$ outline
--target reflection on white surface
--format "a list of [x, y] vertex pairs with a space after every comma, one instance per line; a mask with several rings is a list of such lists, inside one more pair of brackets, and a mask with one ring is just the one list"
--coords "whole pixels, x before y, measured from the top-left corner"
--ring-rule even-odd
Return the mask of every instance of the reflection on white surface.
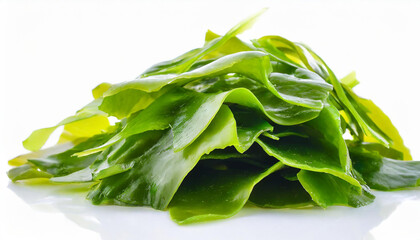
[[97, 232], [102, 240], [125, 239], [198, 239], [216, 239], [222, 237], [229, 239], [262, 239], [266, 238], [289, 239], [418, 239], [416, 229], [420, 221], [414, 218], [420, 214], [420, 191], [410, 190], [395, 192], [375, 192], [377, 198], [373, 204], [362, 208], [332, 207], [325, 210], [320, 208], [300, 209], [263, 209], [247, 207], [234, 217], [226, 220], [183, 226], [179, 226], [171, 221], [167, 212], [159, 211], [144, 207], [92, 206], [90, 202], [84, 199], [85, 192], [80, 191], [83, 187], [56, 185], [58, 186], [45, 186], [17, 184], [10, 183], [7, 187], [9, 191], [14, 193], [34, 210], [45, 212], [59, 212], [82, 228]]
[[404, 199], [391, 214], [391, 215], [382, 221], [380, 225], [371, 230], [371, 236], [373, 236], [377, 239], [420, 239], [420, 233], [419, 229], [420, 223], [420, 219], [418, 213], [420, 213], [420, 202], [418, 199], [418, 192], [416, 197], [412, 197], [406, 196]]

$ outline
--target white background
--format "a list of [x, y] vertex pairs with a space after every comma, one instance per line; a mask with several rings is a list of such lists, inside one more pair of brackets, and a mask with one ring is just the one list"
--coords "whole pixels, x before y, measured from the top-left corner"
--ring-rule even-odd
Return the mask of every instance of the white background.
[[49, 126], [72, 114], [91, 99], [90, 90], [101, 82], [115, 83], [132, 79], [154, 63], [172, 58], [192, 48], [202, 46], [207, 28], [222, 34], [242, 19], [266, 6], [271, 7], [249, 31], [241, 35], [242, 40], [270, 34], [283, 36], [291, 40], [306, 43], [320, 55], [341, 78], [355, 69], [361, 84], [354, 89], [362, 96], [373, 99], [390, 117], [399, 130], [415, 159], [420, 160], [419, 139], [419, 107], [420, 1], [201, 1], [41, 1], [1, 0], [0, 5], [0, 158], [0, 239], [219, 239], [223, 237], [231, 239], [348, 239], [420, 239], [420, 191], [413, 190], [387, 193], [376, 192], [378, 197], [374, 204], [358, 209], [335, 207], [325, 210], [318, 209], [300, 210], [273, 210], [245, 209], [233, 218], [212, 223], [181, 227], [171, 222], [167, 213], [145, 208], [133, 208], [92, 206], [84, 198], [82, 193], [68, 194], [58, 186], [29, 186], [9, 183], [6, 175], [8, 159], [25, 152], [20, 143], [35, 129]]

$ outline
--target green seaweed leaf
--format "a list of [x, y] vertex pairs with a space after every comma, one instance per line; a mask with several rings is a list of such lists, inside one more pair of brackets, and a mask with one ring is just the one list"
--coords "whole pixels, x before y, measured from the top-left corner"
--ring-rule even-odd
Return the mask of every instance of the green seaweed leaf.
[[17, 167], [10, 169], [7, 173], [8, 177], [14, 182], [16, 181], [23, 180], [38, 178], [50, 178], [53, 176], [52, 175], [42, 171], [37, 168], [33, 165], [27, 163]]
[[[349, 86], [343, 84], [343, 88], [352, 104], [370, 125], [377, 126], [389, 139], [389, 146], [403, 153], [403, 160], [412, 160], [412, 157], [408, 148], [404, 145], [403, 140], [398, 131], [389, 118], [373, 101], [359, 97], [353, 91]], [[381, 143], [378, 139], [368, 135], [362, 139], [367, 142], [377, 142]], [[353, 81], [357, 81], [354, 74], [353, 77]], [[347, 78], [351, 78], [348, 75]]]
[[266, 9], [262, 9], [262, 10], [255, 14], [245, 19], [236, 25], [227, 32], [224, 36], [213, 39], [209, 41], [200, 49], [193, 53], [188, 56], [184, 56], [182, 60], [177, 63], [170, 66], [170, 67], [153, 72], [153, 74], [159, 74], [166, 73], [164, 74], [173, 73], [180, 73], [188, 71], [193, 64], [198, 60], [203, 57], [207, 55], [213, 51], [221, 47], [225, 44], [232, 38], [239, 34], [240, 34], [250, 28], [255, 22], [260, 15], [266, 11]]
[[82, 142], [78, 144], [72, 148], [66, 151], [57, 154], [51, 155], [41, 158], [36, 158], [28, 159], [28, 161], [36, 166], [43, 171], [48, 173], [56, 177], [67, 175], [75, 172], [85, 168], [91, 165], [95, 161], [98, 154], [83, 157], [79, 157], [73, 156], [73, 154], [94, 147], [98, 146], [102, 144], [111, 138], [113, 134], [103, 134], [97, 135]]
[[233, 216], [244, 206], [248, 199], [254, 186], [265, 177], [274, 171], [279, 169], [284, 165], [279, 162], [266, 168], [261, 168], [241, 162], [240, 159], [230, 160], [222, 160], [218, 161], [213, 159], [202, 161], [185, 179], [169, 205], [170, 214], [172, 219], [179, 224], [185, 224], [210, 220], [227, 218]]
[[110, 202], [118, 202], [130, 205], [149, 205], [157, 209], [165, 209], [169, 203], [179, 186], [185, 177], [192, 169], [203, 155], [208, 153], [215, 149], [235, 145], [238, 143], [235, 121], [231, 112], [228, 107], [223, 106], [215, 118], [206, 130], [189, 146], [181, 151], [175, 152], [172, 145], [173, 142], [172, 131], [168, 130], [163, 135], [147, 152], [137, 159], [133, 167], [128, 171], [103, 179], [99, 185], [89, 193], [89, 197], [94, 204]]
[[[359, 83], [353, 72], [339, 81], [322, 59], [304, 44], [293, 42], [279, 36], [265, 36], [247, 43], [236, 37], [252, 25], [263, 10], [239, 23], [222, 36], [208, 30], [203, 47], [193, 49], [171, 60], [155, 64], [134, 80], [115, 84], [103, 83], [91, 90], [94, 100], [76, 113], [53, 126], [34, 131], [23, 143], [26, 149], [33, 151], [10, 160], [8, 164], [16, 166], [7, 172], [13, 182], [34, 179], [43, 179], [51, 183], [77, 183], [88, 182], [91, 186], [87, 197], [95, 204], [108, 204], [152, 207], [161, 210], [169, 210], [173, 221], [182, 224], [232, 217], [248, 202], [266, 208], [303, 207], [317, 205], [324, 207], [335, 205], [358, 207], [371, 203], [374, 199], [369, 187], [380, 190], [391, 190], [415, 187], [420, 184], [420, 163], [413, 161], [404, 161], [412, 158], [399, 133], [388, 117], [370, 100], [359, 97], [352, 88]], [[40, 150], [53, 132], [61, 125], [64, 129], [56, 146]], [[115, 125], [110, 125], [109, 119], [118, 119]], [[347, 130], [353, 139], [345, 141]]]
[[285, 177], [282, 169], [271, 174], [263, 179], [257, 184], [255, 186], [250, 196], [249, 201], [254, 204], [260, 207], [267, 208], [288, 208], [305, 207], [309, 206], [314, 205], [311, 197], [302, 186], [299, 181], [294, 180], [294, 181], [289, 180]]
[[370, 188], [386, 191], [387, 190], [393, 190], [406, 188], [419, 186], [420, 182], [420, 161], [401, 161], [381, 156], [379, 152], [385, 152], [382, 150], [380, 151], [370, 150], [363, 145], [349, 147], [351, 157], [354, 163], [354, 167], [362, 176]]
[[346, 109], [347, 113], [351, 115], [355, 120], [355, 121], [366, 136], [376, 139], [380, 143], [386, 146], [390, 146], [392, 144], [392, 140], [383, 131], [383, 129], [379, 128], [370, 118], [359, 109], [357, 107], [349, 98], [346, 92], [346, 86], [340, 82], [332, 71], [321, 58], [317, 55], [309, 48], [305, 46], [301, 47], [305, 49], [311, 54], [307, 54], [313, 57], [318, 64], [322, 64], [327, 71], [328, 71], [328, 75], [324, 78], [328, 80], [334, 86], [334, 91], [342, 106]]
[[22, 142], [25, 148], [31, 151], [36, 151], [40, 149], [45, 143], [48, 139], [51, 134], [60, 126], [66, 126], [71, 124], [70, 129], [71, 127], [70, 135], [77, 133], [77, 138], [84, 137], [90, 137], [97, 134], [107, 130], [109, 126], [109, 122], [107, 118], [105, 113], [99, 110], [98, 107], [102, 100], [100, 97], [87, 105], [80, 110], [73, 116], [71, 116], [63, 120], [56, 125], [52, 127], [45, 128], [39, 129], [33, 132], [27, 139]]
[[344, 180], [327, 173], [302, 170], [297, 176], [300, 182], [305, 189], [311, 196], [314, 202], [323, 208], [334, 205], [341, 205], [355, 207], [362, 207], [374, 201], [374, 196], [366, 186], [362, 186], [362, 192], [360, 189]]
[[261, 138], [257, 141], [268, 155], [275, 157], [281, 161], [286, 165], [293, 167], [312, 171], [329, 173], [343, 179], [356, 186], [360, 187], [360, 183], [355, 179], [352, 173], [351, 161], [348, 155], [346, 143], [342, 136], [343, 135], [339, 113], [335, 107], [328, 105], [323, 109], [318, 117], [312, 120], [298, 126], [288, 127], [283, 127], [276, 131], [281, 133], [288, 132], [296, 132], [301, 134], [305, 137], [299, 137], [294, 134], [283, 135], [278, 141], [266, 138]]
[[252, 92], [245, 88], [235, 88], [229, 91], [218, 93], [202, 93], [179, 88], [175, 88], [156, 100], [147, 108], [140, 112], [136, 115], [128, 119], [126, 127], [119, 133], [102, 146], [75, 154], [81, 156], [101, 151], [121, 140], [136, 134], [152, 130], [162, 130], [171, 127], [174, 135], [174, 147], [175, 151], [180, 151], [192, 143], [206, 128], [210, 123], [224, 102], [237, 104], [254, 109], [258, 112], [261, 112], [271, 120], [280, 124], [291, 125], [307, 121], [314, 118], [319, 114], [319, 110], [308, 109], [307, 111], [302, 111], [302, 107], [289, 104], [277, 98], [264, 88], [260, 88]]
[[312, 171], [319, 172], [329, 173], [342, 179], [356, 186], [360, 187], [360, 183], [349, 173], [344, 170], [341, 165], [340, 160], [331, 153], [328, 148], [309, 139], [292, 136], [289, 137], [281, 138], [278, 141], [266, 138], [261, 138], [257, 139], [257, 142], [267, 154], [276, 158], [284, 164], [291, 167]]

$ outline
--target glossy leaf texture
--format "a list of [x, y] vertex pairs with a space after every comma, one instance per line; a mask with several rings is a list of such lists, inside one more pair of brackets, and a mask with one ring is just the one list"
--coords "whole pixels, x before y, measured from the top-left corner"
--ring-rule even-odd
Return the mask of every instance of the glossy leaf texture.
[[343, 179], [356, 186], [360, 187], [360, 183], [353, 177], [351, 170], [351, 163], [348, 156], [348, 152], [341, 128], [339, 114], [337, 110], [332, 106], [326, 106], [317, 118], [303, 124], [289, 128], [282, 127], [279, 131], [295, 132], [303, 134], [304, 138], [296, 134], [284, 135], [277, 140], [266, 138], [262, 138], [258, 140], [258, 144], [262, 147], [267, 154], [276, 158], [284, 164], [288, 166], [311, 171], [328, 173]]
[[386, 146], [390, 146], [392, 144], [392, 140], [384, 131], [384, 130], [377, 126], [367, 114], [362, 111], [364, 110], [359, 108], [347, 95], [345, 88], [332, 71], [321, 58], [317, 55], [310, 49], [306, 47], [302, 47], [308, 51], [308, 56], [312, 57], [317, 63], [322, 65], [323, 69], [327, 69], [329, 75], [324, 78], [327, 80], [334, 86], [334, 90], [335, 96], [345, 110], [350, 115], [354, 118], [355, 122], [362, 131], [364, 135], [374, 139], [380, 143]]
[[65, 151], [73, 147], [75, 143], [71, 142], [65, 142], [67, 143], [58, 144], [51, 147], [36, 151], [25, 154], [20, 155], [8, 161], [8, 164], [12, 166], [20, 166], [26, 163], [28, 159], [37, 158], [41, 158], [46, 157], [50, 155], [57, 154]]
[[44, 178], [50, 178], [53, 176], [52, 175], [42, 171], [30, 164], [24, 164], [22, 165], [14, 168], [8, 171], [7, 174], [10, 179], [15, 182], [15, 181], [31, 179]]
[[60, 126], [65, 126], [68, 133], [65, 132], [61, 138], [61, 142], [63, 142], [67, 139], [71, 139], [83, 137], [90, 137], [100, 133], [103, 131], [106, 131], [109, 126], [109, 122], [106, 116], [106, 114], [98, 109], [98, 105], [101, 103], [101, 99], [96, 99], [84, 107], [80, 110], [73, 116], [71, 116], [63, 120], [56, 125], [52, 127], [45, 128], [39, 129], [31, 133], [31, 134], [27, 139], [22, 142], [25, 148], [31, 151], [36, 151], [42, 148], [42, 147], [48, 139], [51, 134]]
[[105, 179], [89, 194], [89, 198], [96, 204], [111, 201], [116, 201], [131, 205], [149, 205], [158, 209], [165, 209], [169, 203], [182, 181], [197, 163], [201, 156], [217, 148], [224, 148], [232, 145], [237, 144], [236, 125], [232, 114], [228, 107], [223, 107], [214, 120], [201, 136], [190, 146], [181, 151], [175, 152], [172, 144], [173, 139], [171, 130], [166, 130], [153, 146], [139, 158], [135, 162], [133, 167], [129, 171]]
[[298, 169], [288, 168], [284, 168], [279, 171], [274, 172], [260, 181], [254, 188], [249, 199], [251, 203], [257, 206], [265, 208], [296, 208], [307, 207], [315, 205], [311, 197], [302, 186], [300, 182], [297, 180], [296, 171]]
[[97, 148], [85, 151], [79, 154], [79, 156], [86, 155], [100, 151], [121, 140], [130, 136], [151, 130], [162, 130], [171, 127], [174, 135], [174, 145], [175, 151], [181, 150], [189, 145], [205, 130], [224, 102], [237, 104], [254, 109], [263, 114], [271, 120], [277, 123], [287, 125], [291, 125], [307, 121], [314, 118], [319, 114], [319, 110], [313, 109], [302, 110], [303, 106], [293, 105], [279, 99], [268, 91], [265, 87], [262, 86], [252, 92], [246, 88], [239, 87], [220, 93], [203, 93], [194, 91], [190, 91], [183, 88], [174, 88], [156, 100], [148, 107], [134, 116], [129, 118], [127, 122], [127, 126], [119, 133], [102, 146]]
[[[228, 218], [235, 214], [245, 205], [254, 186], [265, 177], [271, 173], [281, 168], [283, 165], [279, 162], [271, 164], [266, 167], [255, 166], [246, 162], [241, 162], [241, 159], [228, 160], [230, 159], [220, 160], [209, 159], [207, 160], [202, 160], [198, 166], [191, 172], [183, 182], [170, 204], [169, 209], [171, 216], [177, 223], [184, 224], [209, 220]], [[259, 160], [264, 162], [264, 159]]]
[[236, 25], [232, 28], [224, 35], [220, 37], [215, 38], [207, 42], [203, 47], [196, 50], [193, 50], [175, 59], [169, 63], [167, 67], [162, 68], [158, 68], [154, 71], [147, 71], [147, 74], [143, 74], [142, 76], [152, 75], [166, 73], [164, 74], [173, 73], [181, 73], [187, 71], [196, 61], [217, 49], [221, 47], [232, 38], [248, 29], [254, 24], [257, 19], [266, 9], [262, 9], [262, 10], [255, 14], [245, 19]]
[[[88, 182], [90, 186], [87, 198], [94, 204], [107, 204], [151, 207], [160, 210], [168, 210], [172, 219], [180, 225], [232, 217], [248, 204], [265, 208], [297, 208], [317, 206], [325, 208], [336, 205], [362, 207], [375, 200], [371, 190], [394, 190], [417, 187], [420, 183], [420, 162], [414, 161], [400, 134], [387, 116], [372, 101], [358, 96], [353, 89], [359, 82], [353, 72], [339, 81], [334, 73], [316, 53], [304, 44], [291, 41], [283, 37], [271, 35], [248, 41], [242, 40], [237, 36], [251, 26], [262, 11], [241, 22], [222, 35], [207, 30], [204, 46], [193, 49], [173, 59], [152, 65], [134, 80], [115, 84], [103, 83], [92, 90], [93, 100], [73, 115], [53, 126], [34, 131], [23, 143], [30, 152], [8, 161], [13, 167], [7, 173], [12, 182], [39, 179], [43, 182], [75, 184]], [[51, 134], [59, 127], [64, 128], [57, 145], [41, 149]]]
[[[383, 131], [384, 134], [389, 137], [390, 141], [390, 147], [404, 153], [401, 159], [406, 160], [412, 160], [412, 157], [408, 148], [404, 145], [403, 140], [398, 131], [386, 114], [376, 105], [371, 100], [362, 98], [358, 96], [353, 91], [350, 86], [343, 84], [343, 87], [350, 100], [355, 107], [363, 114], [366, 119], [370, 119], [371, 122]], [[376, 139], [368, 135], [362, 139], [367, 142], [378, 142]], [[357, 81], [354, 74], [351, 81]]]
[[[309, 108], [300, 106], [296, 103], [292, 104], [277, 97], [260, 84], [250, 78], [242, 77], [228, 77], [215, 78], [207, 79], [203, 81], [199, 81], [191, 82], [184, 87], [198, 92], [213, 93], [223, 91], [230, 91], [239, 88], [247, 88], [257, 99], [262, 107], [258, 106], [269, 119], [279, 125], [293, 125], [308, 121], [318, 116], [320, 109]], [[302, 88], [298, 88], [290, 91], [294, 91], [296, 95], [311, 95]], [[227, 99], [228, 102], [241, 104], [239, 103], [245, 100], [239, 100], [233, 101], [238, 97]]]
[[375, 197], [364, 185], [361, 191], [356, 187], [341, 179], [327, 173], [302, 170], [297, 176], [300, 182], [305, 189], [311, 196], [314, 202], [323, 208], [334, 205], [341, 205], [355, 207], [360, 207], [372, 203]]
[[58, 154], [50, 155], [46, 157], [42, 158], [32, 158], [27, 161], [35, 165], [42, 170], [51, 174], [55, 176], [64, 176], [82, 169], [91, 165], [95, 161], [97, 156], [93, 155], [84, 157], [80, 157], [73, 156], [73, 154], [90, 148], [101, 144], [108, 140], [112, 135], [110, 134], [104, 134], [100, 135], [97, 135], [83, 142], [64, 152]]
[[[116, 133], [112, 132], [110, 133], [96, 135], [88, 139], [84, 138], [77, 140], [74, 146], [74, 142], [70, 142], [62, 144], [57, 144], [56, 146], [35, 152], [28, 154], [19, 156], [11, 160], [12, 164], [27, 167], [21, 168], [29, 170], [28, 166], [31, 166], [30, 171], [35, 170], [39, 172], [39, 174], [33, 174], [29, 175], [24, 172], [14, 172], [15, 169], [11, 169], [8, 174], [13, 174], [17, 178], [23, 177], [18, 174], [25, 174], [25, 179], [34, 178], [38, 178], [41, 176], [49, 176], [49, 178], [65, 176], [86, 168], [96, 161], [98, 154], [80, 158], [73, 156], [73, 154], [102, 144], [111, 138]], [[79, 182], [77, 179], [73, 182]]]
[[[379, 190], [391, 190], [400, 189], [419, 186], [420, 182], [420, 161], [403, 161], [397, 160], [380, 155], [381, 150], [370, 149], [361, 144], [359, 144], [354, 146], [350, 147], [350, 151], [351, 157], [354, 163], [354, 167], [363, 177], [369, 187]], [[386, 152], [389, 149], [385, 149]]]

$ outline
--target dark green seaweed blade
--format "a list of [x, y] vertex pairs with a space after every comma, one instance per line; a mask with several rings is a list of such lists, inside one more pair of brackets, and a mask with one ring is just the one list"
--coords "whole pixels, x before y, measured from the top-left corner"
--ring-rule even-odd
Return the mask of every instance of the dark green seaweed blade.
[[310, 206], [314, 204], [311, 197], [302, 186], [297, 179], [293, 181], [287, 180], [282, 173], [284, 169], [282, 169], [273, 173], [266, 177], [257, 184], [254, 188], [250, 196], [249, 201], [254, 204], [260, 207], [269, 208], [290, 208]]
[[397, 160], [381, 156], [378, 151], [365, 149], [367, 148], [361, 145], [349, 148], [351, 157], [353, 161], [355, 169], [360, 173], [367, 184], [371, 188], [385, 191], [389, 190], [393, 190], [419, 186], [420, 184], [420, 161], [405, 161]]
[[[239, 211], [247, 201], [250, 194], [254, 186], [262, 179], [274, 171], [284, 166], [278, 162], [268, 167], [263, 168], [244, 162], [240, 159], [228, 160], [218, 160], [210, 159], [204, 160], [189, 174], [180, 187], [170, 204], [169, 209], [172, 219], [178, 223], [183, 224], [231, 217]], [[264, 161], [263, 158], [258, 161]]]

